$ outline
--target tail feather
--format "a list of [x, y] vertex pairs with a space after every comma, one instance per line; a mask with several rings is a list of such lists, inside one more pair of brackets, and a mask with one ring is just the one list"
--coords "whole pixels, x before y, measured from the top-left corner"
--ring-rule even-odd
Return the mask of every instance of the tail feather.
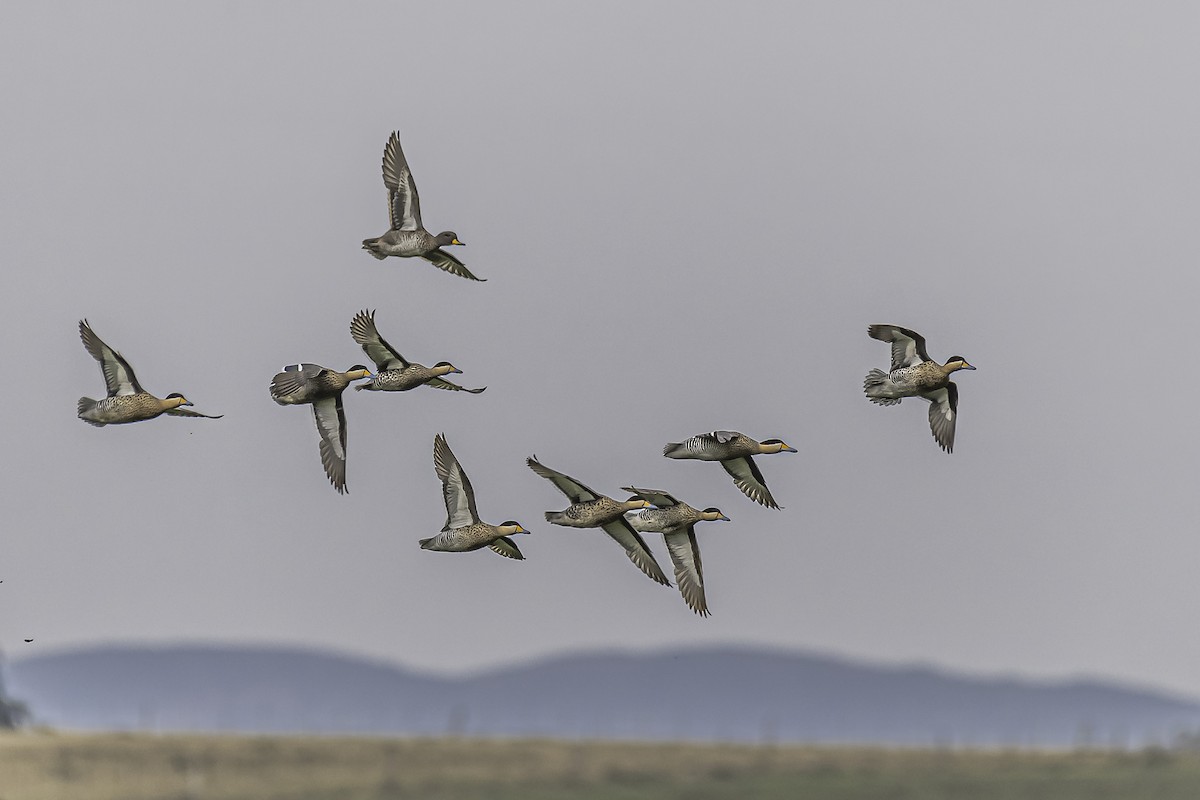
[[669, 443], [663, 447], [663, 455], [667, 457], [674, 458], [681, 456], [685, 454], [684, 443]]
[[89, 397], [82, 397], [78, 399], [77, 408], [77, 413], [78, 417], [89, 424], [98, 427], [103, 427], [106, 423], [88, 419], [85, 414], [91, 412], [99, 402]]
[[883, 394], [883, 387], [888, 375], [880, 369], [871, 369], [864, 379], [864, 391], [870, 401], [883, 406], [888, 406], [899, 404], [902, 400]]
[[377, 251], [374, 246], [378, 243], [378, 239], [370, 239], [362, 241], [362, 249], [366, 250], [375, 258], [379, 260], [385, 259], [386, 255]]
[[546, 521], [557, 525], [564, 516], [562, 512], [547, 511], [545, 514]]

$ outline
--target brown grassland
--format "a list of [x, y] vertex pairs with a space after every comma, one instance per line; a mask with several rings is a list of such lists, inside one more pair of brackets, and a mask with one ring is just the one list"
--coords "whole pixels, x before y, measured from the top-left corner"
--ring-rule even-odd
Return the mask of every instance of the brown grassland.
[[550, 798], [719, 800], [725, 798], [856, 800], [1040, 798], [1193, 800], [1200, 796], [1200, 755], [1156, 748], [1135, 752], [1080, 751], [1062, 752], [895, 749], [530, 740], [338, 738], [104, 734], [91, 735], [37, 732], [0, 735], [0, 800], [387, 800], [395, 797], [434, 800], [546, 800]]

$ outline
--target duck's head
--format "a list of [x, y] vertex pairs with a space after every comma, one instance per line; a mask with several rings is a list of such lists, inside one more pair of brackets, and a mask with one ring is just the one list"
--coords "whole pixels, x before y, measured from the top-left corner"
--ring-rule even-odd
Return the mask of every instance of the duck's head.
[[449, 231], [443, 231], [437, 235], [436, 242], [439, 247], [453, 245], [465, 246], [465, 243], [459, 240], [456, 233]]
[[[177, 393], [171, 393], [163, 399], [169, 403], [170, 407], [191, 406], [194, 404], [187, 400], [184, 395]], [[174, 401], [173, 403], [169, 401]]]
[[462, 374], [462, 370], [455, 367], [449, 362], [441, 361], [434, 365], [433, 370], [437, 375], [453, 374]]
[[730, 521], [728, 517], [723, 514], [718, 508], [710, 507], [705, 509], [701, 512], [702, 518], [707, 521]]
[[643, 509], [652, 507], [652, 504], [643, 498], [635, 495], [630, 497], [622, 504], [625, 508], [625, 510], [630, 510]]
[[342, 374], [349, 380], [353, 380], [363, 378], [370, 378], [374, 376], [369, 369], [362, 365], [355, 365]]
[[797, 453], [796, 449], [788, 445], [780, 439], [774, 438], [761, 441], [759, 449], [761, 453], [768, 454], [778, 453], [783, 451]]
[[522, 534], [531, 533], [518, 522], [513, 520], [508, 520], [496, 526], [498, 531], [505, 535]]
[[967, 362], [965, 358], [956, 355], [948, 359], [944, 366], [948, 372], [956, 371], [961, 369], [970, 370], [974, 370], [977, 368]]

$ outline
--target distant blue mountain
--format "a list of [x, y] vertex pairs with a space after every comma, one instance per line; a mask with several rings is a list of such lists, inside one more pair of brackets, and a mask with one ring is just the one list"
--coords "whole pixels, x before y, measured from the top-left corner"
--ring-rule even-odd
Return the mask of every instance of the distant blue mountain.
[[548, 659], [468, 677], [446, 679], [343, 655], [296, 649], [189, 645], [162, 647], [107, 646], [19, 659], [7, 669], [8, 694], [27, 703], [38, 722], [71, 729], [508, 736], [868, 743], [892, 745], [1131, 746], [1167, 741], [1180, 732], [1200, 730], [1200, 702], [1163, 693], [1092, 681], [1050, 683], [957, 676], [926, 668], [883, 667], [822, 656], [765, 650], [722, 648], [639, 654], [581, 654]]

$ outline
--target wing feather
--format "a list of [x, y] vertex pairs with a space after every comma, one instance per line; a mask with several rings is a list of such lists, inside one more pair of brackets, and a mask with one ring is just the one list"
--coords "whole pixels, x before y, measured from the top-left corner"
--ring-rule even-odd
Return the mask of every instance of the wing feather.
[[636, 487], [622, 487], [622, 490], [635, 495], [657, 507], [662, 508], [678, 505], [679, 501], [671, 495], [663, 491], [654, 489], [640, 489]]
[[418, 193], [401, 146], [398, 131], [394, 131], [386, 144], [382, 164], [383, 180], [388, 190], [390, 219], [392, 229], [400, 231], [417, 231], [423, 229], [420, 212]]
[[931, 392], [923, 393], [921, 396], [930, 401], [929, 419], [932, 435], [945, 452], [952, 453], [954, 443], [957, 413], [958, 393], [956, 383], [948, 382], [946, 386]]
[[547, 467], [540, 463], [535, 456], [527, 459], [527, 465], [537, 474], [549, 480], [574, 503], [585, 502], [598, 499], [601, 495], [575, 479]]
[[450, 449], [443, 434], [439, 434], [435, 437], [434, 448], [435, 470], [443, 484], [443, 493], [448, 516], [443, 531], [465, 527], [479, 522], [473, 488], [465, 472]]
[[693, 524], [685, 530], [663, 535], [673, 563], [675, 579], [682, 597], [690, 608], [701, 616], [709, 616], [709, 611], [706, 603], [700, 554]]
[[891, 353], [892, 359], [891, 370], [915, 365], [930, 360], [926, 347], [925, 338], [910, 329], [892, 325], [880, 324], [875, 324], [868, 327], [868, 335], [878, 340], [891, 343]]
[[476, 281], [482, 282], [486, 280], [476, 277], [458, 258], [439, 248], [424, 254], [421, 256], [436, 266], [454, 275]]
[[127, 361], [98, 337], [85, 319], [80, 321], [79, 328], [81, 338], [87, 352], [100, 363], [106, 384], [107, 397], [137, 394], [144, 391]]
[[517, 560], [524, 560], [524, 557], [515, 542], [510, 537], [500, 537], [487, 546], [500, 555]]
[[409, 364], [399, 352], [380, 336], [374, 321], [374, 311], [362, 310], [353, 318], [350, 328], [352, 337], [363, 349], [366, 354], [376, 365], [378, 371], [405, 369]]
[[434, 377], [427, 381], [425, 385], [435, 388], [446, 390], [459, 391], [463, 391], [474, 394], [482, 393], [488, 387], [482, 387], [474, 389], [466, 388], [458, 385], [439, 377]]
[[630, 560], [646, 575], [653, 580], [663, 585], [670, 586], [670, 582], [662, 571], [650, 550], [642, 538], [622, 516], [600, 527], [622, 546]]
[[781, 508], [773, 498], [757, 465], [749, 455], [741, 458], [724, 460], [720, 462], [722, 467], [732, 476], [735, 486], [749, 498], [765, 506], [777, 509]]
[[320, 436], [319, 450], [323, 467], [331, 483], [339, 493], [345, 493], [347, 489], [345, 484], [346, 464], [346, 445], [347, 439], [345, 418], [341, 394], [334, 397], [321, 398], [312, 403], [314, 417]]
[[180, 407], [175, 408], [167, 410], [165, 413], [172, 416], [191, 417], [197, 417], [211, 419], [220, 419], [225, 415], [208, 415], [188, 409]]

